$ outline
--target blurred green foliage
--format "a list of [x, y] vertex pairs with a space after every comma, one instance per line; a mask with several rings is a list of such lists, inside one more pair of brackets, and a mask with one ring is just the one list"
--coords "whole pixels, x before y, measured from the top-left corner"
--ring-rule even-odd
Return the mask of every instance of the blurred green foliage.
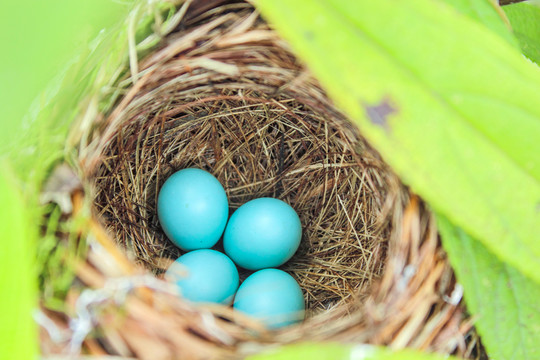
[[26, 115], [31, 103], [44, 89], [47, 84], [61, 71], [77, 52], [90, 46], [90, 42], [101, 29], [112, 26], [125, 16], [130, 6], [131, 1], [98, 0], [75, 1], [69, 0], [5, 0], [0, 2], [0, 43], [2, 54], [0, 58], [0, 107], [2, 111], [2, 121], [0, 121], [0, 154], [7, 145], [20, 138], [21, 132], [21, 119]]
[[[61, 156], [61, 146], [65, 139], [65, 132], [57, 132], [52, 117], [59, 112], [51, 110], [59, 105], [49, 96], [57, 89], [46, 87], [54, 78], [59, 85], [61, 74], [77, 53], [91, 50], [91, 41], [103, 27], [115, 26], [119, 19], [125, 17], [131, 1], [94, 0], [89, 1], [50, 0], [19, 1], [8, 0], [0, 2], [0, 43], [2, 54], [0, 58], [0, 106], [3, 115], [0, 124], [0, 226], [3, 230], [0, 245], [1, 268], [0, 275], [0, 359], [31, 359], [37, 357], [37, 331], [31, 312], [37, 307], [36, 288], [36, 266], [35, 259], [40, 211], [37, 205], [37, 187], [50, 164]], [[50, 118], [38, 125], [35, 112], [44, 108], [41, 118], [49, 114]], [[80, 78], [71, 78], [73, 82], [85, 81]], [[30, 110], [32, 102], [35, 111]]]
[[30, 219], [26, 210], [22, 194], [16, 189], [13, 181], [14, 177], [8, 164], [4, 161], [0, 161], [1, 170], [0, 175], [0, 217], [2, 233], [0, 248], [0, 359], [31, 359], [35, 357], [37, 350], [37, 332], [31, 316], [37, 304], [36, 299], [35, 279], [32, 242], [28, 241], [34, 236], [35, 229], [28, 226]]

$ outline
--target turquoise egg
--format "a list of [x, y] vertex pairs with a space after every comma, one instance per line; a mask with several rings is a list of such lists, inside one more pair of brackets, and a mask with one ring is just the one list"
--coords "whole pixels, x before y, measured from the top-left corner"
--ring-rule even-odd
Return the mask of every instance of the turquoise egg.
[[214, 250], [206, 249], [200, 249], [185, 254], [181, 256], [170, 266], [165, 275], [166, 279], [177, 284], [183, 297], [188, 300], [199, 303], [209, 303], [230, 304], [239, 285], [239, 275], [236, 267], [232, 260], [222, 253]]
[[222, 235], [226, 225], [229, 211], [227, 198], [224, 188], [212, 174], [200, 169], [188, 168], [176, 172], [165, 181], [158, 195], [158, 217], [162, 228], [167, 236], [175, 245], [184, 250], [188, 251], [197, 249], [210, 248], [215, 245]]
[[294, 324], [303, 320], [305, 312], [305, 304], [302, 292], [299, 285], [293, 277], [285, 272], [277, 269], [264, 269], [254, 273], [245, 280], [239, 288], [236, 294], [233, 307], [235, 309], [253, 317], [262, 322], [269, 328], [275, 329]]
[[294, 209], [283, 201], [273, 198], [260, 198], [247, 202], [235, 211], [229, 220], [223, 238], [225, 252], [236, 264], [246, 269], [255, 270], [280, 266], [290, 259], [299, 247], [302, 232], [300, 219]]

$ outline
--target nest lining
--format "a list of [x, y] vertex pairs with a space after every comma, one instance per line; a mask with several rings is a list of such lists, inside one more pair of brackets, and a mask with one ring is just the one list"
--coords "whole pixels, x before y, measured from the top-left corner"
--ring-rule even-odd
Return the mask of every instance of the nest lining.
[[[285, 343], [303, 340], [333, 340], [388, 344], [395, 348], [407, 346], [471, 356], [463, 336], [471, 330], [460, 305], [443, 300], [452, 294], [455, 281], [439, 244], [433, 218], [405, 189], [380, 158], [332, 105], [318, 85], [291, 54], [287, 47], [247, 4], [214, 2], [214, 7], [195, 1], [185, 15], [180, 29], [167, 37], [161, 47], [139, 62], [140, 73], [132, 74], [133, 86], [129, 87], [113, 111], [97, 122], [91, 133], [79, 137], [91, 139], [79, 147], [81, 169], [85, 176], [84, 182], [94, 187], [94, 210], [115, 241], [123, 247], [133, 261], [158, 274], [181, 252], [166, 239], [157, 222], [155, 203], [160, 186], [173, 171], [190, 166], [206, 169], [216, 175], [226, 189], [232, 210], [254, 197], [271, 196], [280, 198], [291, 204], [300, 215], [304, 230], [300, 251], [283, 268], [297, 278], [305, 292], [310, 318], [304, 324], [270, 334], [237, 318], [225, 308], [194, 309], [178, 299], [173, 299], [159, 292], [129, 294], [124, 320], [128, 327], [109, 320], [117, 305], [107, 303], [108, 310], [93, 319], [104, 333], [99, 346], [89, 340], [85, 344], [91, 353], [96, 346], [106, 353], [152, 358], [157, 355], [149, 348], [159, 348], [161, 353], [202, 357], [232, 357], [253, 352], [243, 345]], [[133, 266], [116, 256], [117, 266], [102, 263], [102, 256], [92, 249], [78, 274], [80, 281], [90, 287], [104, 287], [107, 277], [134, 273]], [[161, 331], [166, 321], [172, 332], [179, 335], [173, 338]], [[213, 326], [205, 322], [207, 310], [214, 314]], [[129, 307], [133, 303], [145, 308], [146, 315]], [[141, 335], [149, 345], [141, 347]], [[158, 299], [161, 306], [157, 310], [153, 305]], [[98, 239], [106, 237], [96, 229]], [[164, 310], [168, 315], [167, 319], [160, 317]]]
[[[164, 106], [151, 95], [142, 107], [146, 113], [126, 122], [108, 144], [96, 179], [98, 187], [96, 202], [99, 214], [122, 245], [131, 251], [133, 257], [153, 270], [158, 270], [168, 263], [164, 259], [174, 259], [182, 253], [167, 240], [159, 225], [156, 214], [156, 196], [163, 182], [175, 171], [189, 167], [203, 168], [214, 174], [225, 187], [232, 211], [247, 201], [259, 197], [277, 197], [292, 205], [300, 216], [303, 227], [303, 237], [299, 251], [283, 268], [295, 276], [305, 292], [308, 309], [325, 309], [358, 293], [381, 274], [388, 228], [384, 209], [387, 181], [384, 166], [362, 142], [356, 133], [344, 125], [315, 112], [286, 94], [278, 95], [243, 88], [243, 83], [225, 84], [206, 89], [194, 88], [199, 99], [192, 99], [173, 85], [174, 92]], [[168, 104], [172, 101], [184, 104], [179, 108]]]

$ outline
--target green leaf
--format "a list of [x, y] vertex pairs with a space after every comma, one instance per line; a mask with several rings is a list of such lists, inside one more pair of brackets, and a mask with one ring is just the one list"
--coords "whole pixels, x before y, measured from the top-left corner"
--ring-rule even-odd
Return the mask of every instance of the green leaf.
[[451, 360], [457, 358], [435, 354], [430, 354], [408, 349], [397, 351], [393, 351], [387, 348], [361, 344], [357, 345], [348, 345], [336, 343], [300, 343], [279, 348], [248, 357], [247, 360], [294, 360], [299, 359], [322, 360], [426, 360]]
[[510, 24], [501, 7], [497, 4], [496, 0], [441, 0], [449, 5], [457, 9], [461, 13], [482, 24], [506, 40], [510, 44], [518, 48], [519, 48], [518, 42], [510, 30]]
[[261, 1], [255, 2], [262, 12], [307, 63], [334, 100], [360, 128], [362, 132], [406, 182], [435, 208], [482, 242], [495, 254], [540, 283], [540, 243], [537, 238], [540, 233], [540, 143], [537, 138], [540, 133], [540, 70], [497, 34], [441, 2], [428, 0], [391, 1], [300, 0], [293, 2], [283, 0]]
[[503, 8], [511, 23], [514, 33], [518, 40], [523, 53], [526, 56], [531, 60], [540, 65], [540, 7], [526, 2], [507, 5]]
[[438, 216], [439, 226], [444, 246], [448, 253], [459, 282], [463, 287], [468, 310], [477, 316], [476, 327], [482, 338], [482, 342], [493, 359], [518, 359], [527, 360], [540, 359], [540, 286], [520, 273], [516, 268], [502, 262], [490, 252], [479, 242], [470, 237], [462, 230], [454, 226], [442, 216]]
[[34, 252], [33, 248], [34, 242], [33, 234], [28, 225], [29, 218], [29, 210], [25, 208], [23, 199], [13, 180], [13, 174], [6, 162], [0, 162], [0, 219], [2, 219], [2, 232], [0, 256], [0, 359], [33, 359], [37, 354], [37, 330], [32, 315], [32, 310], [37, 306], [33, 260]]

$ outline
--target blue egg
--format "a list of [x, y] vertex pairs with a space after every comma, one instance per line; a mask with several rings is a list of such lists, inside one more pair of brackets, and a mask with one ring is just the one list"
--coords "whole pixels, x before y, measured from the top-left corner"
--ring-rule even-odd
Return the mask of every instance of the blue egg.
[[300, 219], [292, 207], [283, 201], [272, 198], [259, 198], [246, 203], [236, 210], [230, 218], [224, 234], [224, 250], [237, 265], [247, 269], [254, 270], [280, 266], [291, 258], [299, 247], [302, 232]]
[[239, 275], [236, 267], [232, 260], [222, 253], [214, 250], [206, 249], [202, 249], [187, 253], [178, 258], [169, 268], [165, 276], [170, 281], [175, 282], [178, 286], [183, 297], [188, 300], [199, 303], [209, 303], [230, 304], [239, 285]]
[[184, 250], [188, 251], [197, 249], [210, 248], [215, 245], [222, 235], [226, 225], [229, 211], [227, 198], [224, 188], [212, 174], [200, 169], [188, 168], [179, 171], [170, 176], [163, 185], [159, 193], [157, 206], [159, 220], [162, 228], [167, 236], [175, 245]]
[[274, 269], [264, 269], [254, 273], [245, 280], [240, 286], [236, 294], [233, 307], [237, 310], [253, 317], [261, 321], [268, 327], [274, 329], [286, 326], [302, 321], [305, 313], [305, 304], [302, 292], [299, 285], [293, 277], [282, 270]]

